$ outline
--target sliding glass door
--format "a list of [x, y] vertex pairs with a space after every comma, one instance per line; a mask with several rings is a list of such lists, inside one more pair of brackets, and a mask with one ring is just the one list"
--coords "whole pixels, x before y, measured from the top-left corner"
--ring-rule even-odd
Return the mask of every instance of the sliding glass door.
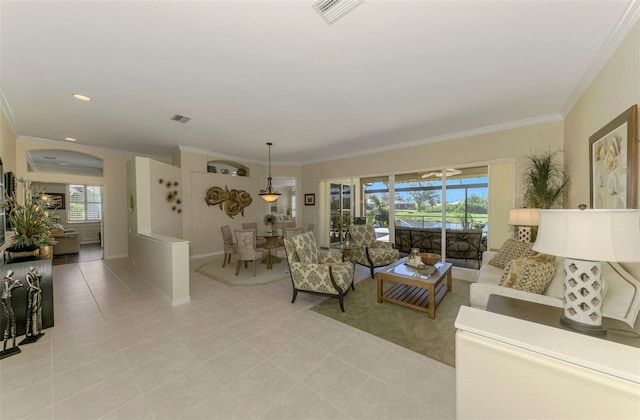
[[352, 189], [349, 184], [331, 183], [329, 187], [330, 217], [329, 221], [330, 237], [330, 243], [337, 243], [343, 241], [348, 230], [348, 226], [352, 223]]

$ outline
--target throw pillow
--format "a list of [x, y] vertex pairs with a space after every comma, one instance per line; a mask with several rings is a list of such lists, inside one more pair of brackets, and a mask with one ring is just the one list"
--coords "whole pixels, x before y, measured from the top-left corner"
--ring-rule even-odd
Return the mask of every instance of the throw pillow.
[[296, 252], [300, 261], [301, 262], [306, 264], [311, 263], [318, 263], [318, 252], [313, 233], [309, 232], [305, 232], [304, 234], [296, 235], [290, 238], [293, 243]]
[[555, 256], [543, 254], [536, 254], [532, 256], [513, 260], [508, 263], [500, 282], [500, 286], [508, 287], [533, 293], [540, 294], [544, 292], [552, 280], [556, 271]]
[[509, 239], [503, 243], [498, 253], [487, 263], [503, 269], [504, 269], [508, 263], [512, 260], [529, 256], [532, 253], [531, 249], [534, 243], [526, 243], [513, 239]]

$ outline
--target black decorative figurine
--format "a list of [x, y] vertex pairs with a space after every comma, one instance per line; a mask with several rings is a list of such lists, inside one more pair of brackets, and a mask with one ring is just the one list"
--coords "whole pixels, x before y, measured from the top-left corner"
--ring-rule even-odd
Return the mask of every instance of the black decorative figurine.
[[[9, 270], [4, 278], [2, 282], [1, 301], [6, 321], [6, 326], [4, 330], [4, 334], [3, 349], [0, 353], [0, 360], [5, 358], [22, 352], [16, 344], [16, 320], [12, 305], [12, 290], [18, 287], [22, 287], [22, 283], [18, 280], [12, 277], [13, 271]], [[10, 337], [12, 340], [12, 346], [7, 350], [7, 343]]]
[[27, 309], [26, 318], [25, 339], [19, 343], [19, 345], [28, 344], [38, 341], [44, 334], [42, 331], [42, 291], [40, 285], [42, 278], [41, 274], [32, 267], [29, 267], [28, 273], [26, 275], [27, 289]]

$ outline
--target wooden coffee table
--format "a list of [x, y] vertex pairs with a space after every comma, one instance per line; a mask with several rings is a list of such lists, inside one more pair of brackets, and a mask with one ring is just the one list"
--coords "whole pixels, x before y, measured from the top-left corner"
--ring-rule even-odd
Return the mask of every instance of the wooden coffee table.
[[[416, 269], [405, 264], [407, 258], [403, 258], [376, 273], [377, 285], [377, 303], [385, 301], [405, 306], [428, 313], [430, 319], [434, 319], [437, 306], [448, 291], [452, 291], [452, 264], [439, 262], [434, 266], [428, 266], [424, 269]], [[397, 284], [384, 292], [384, 281], [395, 283]]]

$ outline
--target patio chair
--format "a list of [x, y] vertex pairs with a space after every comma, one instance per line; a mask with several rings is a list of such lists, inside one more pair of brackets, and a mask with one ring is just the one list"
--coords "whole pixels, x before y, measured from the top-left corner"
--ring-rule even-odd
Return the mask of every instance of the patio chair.
[[356, 247], [351, 249], [352, 261], [370, 268], [371, 278], [374, 278], [374, 268], [385, 266], [399, 260], [399, 252], [392, 243], [380, 241], [377, 240], [374, 226], [370, 224], [358, 225], [353, 224], [349, 226], [349, 232], [351, 236], [351, 245]]
[[256, 238], [254, 230], [235, 230], [236, 237], [238, 256], [236, 271], [235, 276], [239, 274], [241, 263], [245, 261], [245, 268], [248, 262], [253, 261], [253, 276], [256, 277], [256, 261], [263, 258], [263, 251], [256, 251]]
[[292, 303], [294, 303], [299, 291], [329, 296], [337, 298], [342, 312], [344, 312], [344, 296], [353, 285], [354, 276], [353, 265], [349, 262], [342, 262], [341, 253], [318, 250], [313, 232], [307, 232], [284, 239], [285, 247], [293, 289]]

